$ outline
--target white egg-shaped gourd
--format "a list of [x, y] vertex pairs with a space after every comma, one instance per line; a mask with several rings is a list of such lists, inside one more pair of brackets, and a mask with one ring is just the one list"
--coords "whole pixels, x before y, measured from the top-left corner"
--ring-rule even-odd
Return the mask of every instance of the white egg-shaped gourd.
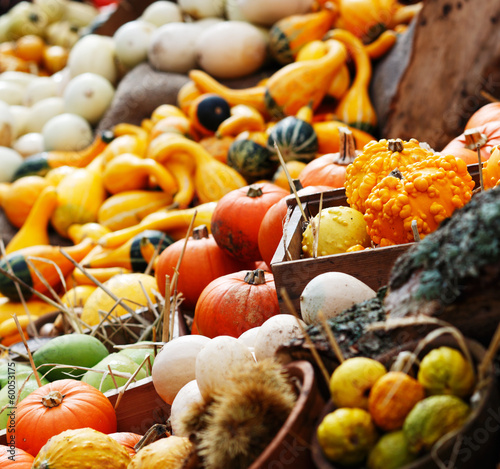
[[197, 66], [196, 55], [196, 43], [199, 33], [199, 28], [192, 23], [174, 22], [159, 27], [152, 33], [148, 49], [148, 60], [151, 66], [157, 70], [166, 72], [181, 73], [186, 73]]
[[274, 358], [276, 352], [279, 347], [294, 338], [302, 336], [302, 330], [301, 325], [304, 329], [307, 325], [301, 320], [290, 314], [278, 314], [268, 319], [260, 326], [260, 330], [255, 340], [254, 349], [256, 360], [260, 361], [267, 358]]
[[[227, 3], [236, 4], [240, 13], [247, 21], [265, 26], [271, 26], [276, 22], [281, 19], [288, 16], [307, 13], [311, 11], [315, 0], [227, 0]], [[226, 6], [226, 10], [232, 10], [231, 6]]]
[[33, 106], [37, 102], [43, 99], [56, 96], [57, 94], [57, 86], [53, 79], [49, 77], [45, 77], [41, 76], [31, 81], [27, 86], [23, 98], [23, 105], [29, 107]]
[[39, 77], [37, 75], [32, 73], [17, 71], [6, 71], [0, 74], [0, 81], [5, 82], [14, 83], [21, 86], [21, 87], [26, 88], [29, 83]]
[[80, 116], [70, 113], [63, 113], [52, 118], [43, 126], [42, 133], [46, 150], [78, 151], [83, 149], [90, 145], [93, 139], [93, 132], [91, 127], [87, 120]]
[[138, 19], [144, 21], [148, 22], [158, 27], [171, 22], [183, 22], [183, 14], [178, 4], [167, 0], [157, 0], [146, 7], [142, 14]]
[[209, 343], [211, 339], [201, 335], [188, 335], [175, 338], [165, 344], [156, 357], [152, 369], [152, 380], [156, 391], [161, 398], [166, 402], [171, 405], [180, 389], [189, 382], [195, 379], [195, 368], [196, 358], [202, 348]]
[[16, 138], [14, 134], [15, 130], [14, 119], [13, 113], [11, 111], [11, 106], [4, 102], [0, 100], [0, 146], [10, 147], [14, 138]]
[[306, 324], [312, 324], [319, 321], [318, 314], [320, 310], [327, 319], [337, 316], [341, 312], [357, 303], [370, 299], [376, 296], [376, 292], [366, 284], [355, 277], [345, 273], [339, 272], [328, 272], [318, 275], [308, 282], [302, 292], [300, 299], [300, 308], [301, 316]]
[[21, 136], [12, 144], [12, 148], [18, 152], [24, 158], [34, 154], [43, 152], [45, 150], [45, 146], [44, 139], [42, 134], [37, 132], [31, 132]]
[[10, 148], [6, 147], [0, 146], [0, 183], [7, 183], [12, 182], [12, 179], [16, 171], [20, 166], [22, 164], [23, 160], [22, 156], [16, 151]]
[[227, 378], [235, 368], [254, 360], [254, 358], [249, 348], [236, 338], [229, 336], [222, 335], [215, 337], [201, 350], [196, 359], [195, 372], [196, 370], [196, 378], [201, 394], [206, 401], [214, 390], [225, 385]]
[[13, 105], [9, 107], [9, 112], [12, 118], [12, 138], [17, 139], [26, 132], [27, 125], [31, 112], [31, 108], [21, 105]]
[[183, 386], [178, 392], [171, 405], [170, 420], [173, 434], [179, 436], [190, 436], [182, 433], [179, 422], [184, 412], [195, 404], [205, 402], [201, 394], [196, 380], [192, 380]]
[[210, 17], [223, 17], [225, 9], [225, 0], [176, 0], [182, 12], [187, 14], [191, 17], [195, 19]]
[[54, 117], [64, 113], [64, 98], [57, 96], [43, 99], [34, 104], [29, 110], [29, 113], [26, 124], [24, 129], [25, 133], [36, 132], [41, 132], [45, 124]]
[[267, 41], [259, 28], [247, 22], [239, 21], [224, 21], [209, 27], [201, 33], [196, 43], [196, 55], [199, 66], [212, 76], [224, 79], [239, 78], [253, 73], [260, 69], [266, 61], [267, 55]]
[[0, 100], [4, 102], [9, 105], [22, 105], [24, 97], [25, 91], [25, 87], [17, 83], [8, 81], [0, 80]]
[[109, 107], [114, 97], [115, 90], [112, 84], [104, 77], [94, 73], [88, 72], [76, 76], [70, 80], [65, 89], [63, 95], [65, 110], [67, 112], [79, 115], [85, 119], [92, 125], [97, 124]]
[[128, 68], [132, 68], [139, 64], [147, 60], [147, 52], [152, 33], [156, 29], [155, 25], [147, 21], [137, 20], [133, 20], [124, 24], [117, 29], [113, 36], [115, 44], [115, 50], [116, 56], [120, 62]]

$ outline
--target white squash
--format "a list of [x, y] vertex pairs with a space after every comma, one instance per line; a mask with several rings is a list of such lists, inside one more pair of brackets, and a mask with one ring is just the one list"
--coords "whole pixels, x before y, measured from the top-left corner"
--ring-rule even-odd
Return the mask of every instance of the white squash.
[[261, 326], [257, 326], [250, 329], [249, 329], [241, 334], [238, 338], [240, 341], [252, 350], [254, 349], [255, 343], [256, 338], [260, 330]]
[[0, 100], [10, 105], [22, 105], [25, 91], [25, 89], [22, 85], [12, 82], [0, 80]]
[[6, 71], [0, 74], [0, 80], [6, 82], [14, 83], [26, 88], [29, 83], [37, 78], [37, 75], [25, 72], [15, 71]]
[[195, 369], [196, 357], [200, 351], [211, 339], [201, 335], [187, 335], [175, 338], [165, 344], [156, 357], [152, 369], [152, 380], [156, 391], [161, 398], [166, 402], [171, 405], [180, 389], [189, 382], [195, 379]]
[[57, 91], [57, 96], [63, 96], [65, 88], [71, 79], [71, 72], [68, 66], [50, 76], [50, 78], [55, 82]]
[[151, 37], [151, 35], [157, 26], [147, 21], [135, 20], [126, 23], [119, 27], [113, 35], [113, 39], [115, 43], [115, 50], [116, 56], [120, 62], [128, 68], [132, 68], [142, 62], [147, 61], [147, 51]]
[[32, 133], [27, 133], [21, 136], [12, 144], [12, 148], [15, 150], [24, 158], [37, 153], [43, 152], [45, 149], [44, 137], [41, 133], [31, 132]]
[[351, 275], [340, 272], [327, 272], [314, 277], [305, 287], [300, 298], [300, 306], [301, 316], [306, 324], [312, 324], [318, 322], [318, 312], [322, 311], [324, 315], [327, 319], [337, 316], [341, 312], [357, 303], [370, 299], [376, 296], [376, 292], [363, 282]]
[[265, 63], [267, 56], [267, 42], [259, 29], [247, 22], [235, 21], [224, 21], [208, 28], [200, 35], [196, 45], [197, 62], [201, 68], [214, 77], [226, 79], [243, 77], [257, 71]]
[[282, 18], [296, 14], [303, 14], [311, 11], [315, 0], [227, 0], [226, 11], [237, 10], [247, 21], [269, 27]]
[[278, 314], [267, 319], [261, 326], [258, 334], [255, 340], [254, 351], [257, 362], [267, 358], [274, 358], [276, 352], [279, 347], [293, 338], [302, 336], [302, 330], [300, 324], [305, 328], [305, 323], [291, 314]]
[[182, 12], [187, 14], [191, 17], [195, 19], [205, 18], [210, 17], [223, 17], [225, 9], [225, 0], [176, 0]]
[[91, 127], [87, 120], [82, 117], [75, 114], [67, 113], [63, 113], [52, 118], [43, 126], [42, 133], [44, 140], [45, 150], [79, 151], [90, 145], [93, 139], [93, 132]]
[[23, 105], [29, 107], [33, 106], [37, 102], [43, 99], [56, 96], [57, 94], [57, 86], [54, 80], [49, 77], [45, 77], [41, 76], [43, 77], [38, 77], [30, 82], [27, 86], [23, 98]]
[[12, 107], [6, 103], [0, 100], [0, 146], [10, 147], [14, 138], [14, 118], [10, 108]]
[[171, 22], [183, 22], [183, 17], [182, 12], [177, 3], [165, 0], [157, 0], [146, 7], [142, 14], [138, 19], [144, 21], [146, 21], [158, 27]]
[[118, 71], [115, 62], [114, 42], [112, 37], [103, 36], [95, 34], [90, 34], [78, 40], [69, 53], [67, 65], [70, 70], [71, 76], [74, 77], [82, 73], [91, 72], [102, 76], [113, 84], [117, 81]]
[[219, 387], [223, 387], [228, 376], [234, 368], [240, 366], [244, 363], [251, 361], [253, 362], [254, 358], [249, 348], [236, 338], [229, 336], [221, 335], [213, 338], [198, 354], [196, 358], [195, 371], [195, 376], [201, 394], [206, 401], [213, 391]]
[[37, 102], [30, 108], [30, 112], [26, 123], [25, 130], [26, 133], [33, 132], [41, 132], [44, 126], [49, 120], [58, 115], [64, 113], [64, 101], [62, 97], [50, 97]]
[[22, 164], [23, 160], [22, 156], [16, 151], [10, 148], [6, 147], [0, 147], [0, 183], [10, 183], [16, 171], [20, 166]]
[[113, 86], [107, 79], [100, 75], [93, 73], [83, 73], [71, 79], [65, 88], [63, 96], [65, 109], [66, 112], [77, 114], [85, 119], [92, 125], [97, 124], [109, 107], [113, 99], [115, 91]]
[[13, 105], [9, 107], [9, 112], [12, 117], [12, 138], [17, 139], [26, 132], [27, 125], [31, 112], [32, 112], [30, 108], [25, 106], [19, 105]]
[[179, 73], [186, 73], [197, 66], [196, 57], [196, 43], [199, 33], [199, 29], [192, 23], [175, 22], [166, 24], [158, 28], [153, 32], [148, 49], [148, 59], [151, 66], [159, 71]]
[[179, 421], [183, 413], [192, 405], [198, 403], [203, 403], [203, 397], [202, 397], [196, 380], [192, 380], [186, 384], [180, 389], [175, 397], [171, 406], [170, 419], [173, 434], [179, 436], [184, 436], [188, 437], [189, 435], [181, 433], [179, 426]]

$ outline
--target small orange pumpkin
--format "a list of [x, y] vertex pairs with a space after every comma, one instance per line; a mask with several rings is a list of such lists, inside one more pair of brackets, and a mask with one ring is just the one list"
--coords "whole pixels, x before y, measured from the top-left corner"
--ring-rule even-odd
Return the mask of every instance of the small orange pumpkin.
[[19, 448], [4, 445], [0, 445], [0, 467], [3, 469], [31, 469], [35, 457], [30, 454]]
[[143, 436], [132, 432], [116, 432], [114, 433], [110, 433], [108, 436], [112, 438], [123, 446], [124, 446], [127, 451], [132, 458], [136, 453], [135, 445], [143, 438]]
[[493, 102], [484, 105], [472, 114], [467, 123], [464, 130], [468, 130], [488, 123], [494, 121], [500, 121], [500, 102]]

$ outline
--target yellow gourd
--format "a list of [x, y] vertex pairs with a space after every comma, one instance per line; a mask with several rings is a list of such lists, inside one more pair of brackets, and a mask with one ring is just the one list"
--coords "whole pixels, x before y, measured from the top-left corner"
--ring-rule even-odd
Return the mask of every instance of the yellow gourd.
[[0, 300], [0, 323], [7, 319], [11, 318], [15, 313], [18, 317], [20, 316], [29, 314], [37, 317], [56, 310], [54, 306], [41, 300], [33, 298], [28, 301], [23, 302], [11, 300], [3, 296]]
[[218, 137], [231, 136], [235, 136], [244, 131], [265, 131], [265, 120], [261, 113], [256, 109], [250, 106], [240, 104], [232, 107], [230, 111], [231, 112], [231, 116], [223, 121], [218, 127], [216, 134]]
[[175, 135], [169, 135], [159, 143], [157, 142], [149, 147], [147, 155], [164, 165], [171, 157], [177, 153], [183, 153], [189, 155], [196, 165], [194, 179], [195, 190], [201, 204], [218, 200], [227, 193], [233, 190], [247, 185], [246, 180], [236, 170], [217, 160], [198, 143], [181, 136]]
[[[93, 277], [101, 283], [105, 282], [116, 275], [123, 274], [132, 273], [132, 270], [120, 267], [113, 267], [109, 268], [89, 268], [85, 269], [85, 272]], [[71, 286], [85, 285], [96, 286], [95, 282], [81, 271], [79, 269], [75, 269], [71, 276], [67, 281], [68, 288], [71, 284]]]
[[187, 114], [180, 108], [174, 105], [170, 104], [161, 104], [156, 108], [152, 111], [150, 118], [153, 125], [157, 123], [165, 118], [170, 117], [182, 117], [187, 118]]
[[108, 248], [115, 248], [122, 245], [134, 236], [145, 230], [159, 230], [167, 233], [175, 240], [180, 239], [186, 235], [188, 228], [195, 213], [197, 214], [194, 222], [193, 227], [204, 225], [210, 226], [212, 215], [217, 202], [208, 202], [195, 207], [181, 210], [177, 209], [161, 211], [155, 212], [147, 216], [137, 225], [104, 235], [99, 241], [99, 245]]
[[398, 34], [396, 31], [390, 30], [385, 30], [379, 37], [369, 44], [365, 45], [365, 49], [367, 53], [371, 60], [375, 60], [380, 58], [386, 54], [395, 44], [397, 40]]
[[106, 227], [101, 224], [94, 222], [90, 222], [83, 224], [74, 224], [68, 227], [68, 237], [72, 240], [74, 244], [78, 244], [86, 238], [89, 238], [96, 241], [102, 236], [112, 230]]
[[[317, 137], [318, 143], [318, 154], [337, 153], [340, 149], [340, 145], [339, 128], [346, 127], [345, 123], [337, 120], [327, 120], [313, 123], [313, 127]], [[355, 148], [361, 150], [366, 144], [375, 139], [372, 135], [362, 130], [349, 126], [347, 126], [352, 133], [355, 141]]]
[[32, 208], [26, 220], [19, 231], [18, 231], [6, 246], [5, 251], [8, 254], [15, 251], [29, 246], [44, 245], [50, 244], [48, 229], [49, 220], [56, 206], [58, 198], [56, 189], [52, 186], [47, 186], [41, 193]]
[[102, 181], [101, 164], [101, 160], [102, 156], [99, 156], [89, 165], [85, 168], [80, 168], [67, 176], [61, 181], [57, 187], [58, 199], [58, 205], [51, 218], [52, 227], [63, 237], [68, 237], [68, 228], [74, 224], [82, 224], [90, 222], [96, 222], [99, 209], [107, 195]]
[[171, 194], [161, 191], [138, 190], [122, 192], [111, 196], [104, 201], [99, 210], [98, 215], [98, 223], [111, 231], [115, 231], [132, 226], [140, 222], [143, 218], [149, 214], [164, 208], [171, 204], [173, 199]]
[[126, 191], [139, 190], [146, 189], [152, 185], [152, 181], [162, 189], [165, 193], [170, 194], [176, 193], [177, 185], [175, 180], [166, 168], [151, 158], [142, 158], [130, 153], [124, 153], [115, 157], [105, 165], [102, 176], [104, 186], [109, 193], [114, 194]]
[[355, 64], [356, 70], [355, 76], [349, 89], [339, 102], [335, 112], [340, 120], [351, 126], [365, 131], [372, 134], [374, 133], [377, 125], [377, 117], [369, 93], [369, 88], [372, 72], [372, 68], [370, 58], [361, 40], [348, 31], [339, 29], [335, 29], [329, 32], [329, 37], [344, 43]]
[[138, 156], [144, 156], [148, 142], [141, 136], [130, 134], [124, 134], [115, 138], [106, 148], [101, 155], [103, 164], [106, 164], [115, 157], [124, 153], [131, 153]]

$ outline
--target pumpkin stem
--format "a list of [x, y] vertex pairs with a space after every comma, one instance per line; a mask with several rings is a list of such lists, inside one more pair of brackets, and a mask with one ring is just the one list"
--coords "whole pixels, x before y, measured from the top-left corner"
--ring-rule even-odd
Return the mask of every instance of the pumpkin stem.
[[168, 437], [170, 435], [165, 424], [159, 424], [157, 423], [152, 426], [138, 442], [134, 447], [135, 451], [137, 452], [144, 447], [165, 436]]
[[256, 285], [264, 284], [266, 282], [265, 277], [265, 272], [261, 269], [255, 269], [257, 270], [247, 272], [246, 277], [245, 275], [244, 281], [249, 284]]
[[339, 162], [342, 164], [349, 164], [355, 160], [356, 154], [356, 146], [354, 136], [352, 132], [349, 128], [345, 127], [339, 127], [340, 147], [340, 153]]
[[464, 133], [465, 141], [465, 148], [472, 150], [476, 150], [478, 145], [481, 149], [488, 141], [488, 137], [484, 134], [480, 132], [477, 128], [467, 129]]
[[402, 152], [404, 148], [403, 143], [401, 139], [390, 139], [388, 142], [388, 149], [392, 152]]
[[42, 403], [45, 407], [50, 408], [56, 407], [60, 405], [63, 401], [64, 395], [62, 395], [60, 391], [55, 390], [50, 392], [46, 395], [42, 397]]
[[250, 185], [249, 187], [246, 196], [254, 198], [259, 197], [263, 195], [262, 188], [259, 186], [254, 185]]
[[204, 239], [209, 237], [208, 228], [206, 225], [199, 225], [199, 226], [193, 229], [192, 236], [193, 239], [196, 240]]

